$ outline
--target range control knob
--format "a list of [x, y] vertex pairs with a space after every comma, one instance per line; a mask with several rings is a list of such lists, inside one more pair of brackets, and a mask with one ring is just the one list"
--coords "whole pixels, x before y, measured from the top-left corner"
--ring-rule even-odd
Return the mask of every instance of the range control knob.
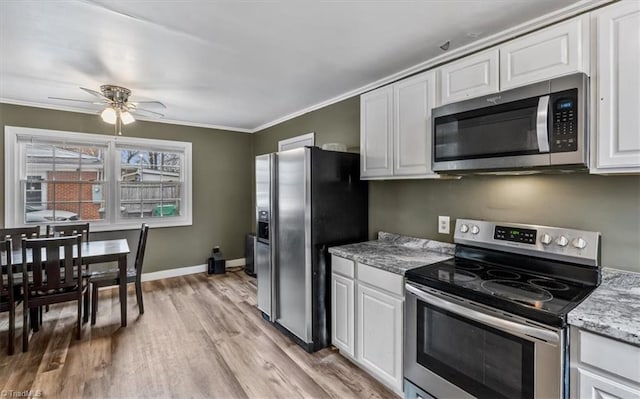
[[584, 249], [587, 245], [587, 243], [583, 238], [579, 237], [577, 238], [575, 238], [572, 242], [572, 246], [579, 249]]
[[471, 228], [471, 233], [475, 235], [477, 235], [478, 234], [480, 230], [478, 226], [476, 225], [472, 225]]
[[556, 244], [562, 247], [564, 247], [568, 245], [569, 240], [564, 236], [561, 236], [556, 239]]
[[465, 233], [467, 233], [469, 230], [469, 226], [466, 224], [462, 224], [460, 227], [460, 232]]
[[542, 244], [546, 246], [550, 244], [553, 240], [553, 239], [550, 235], [545, 233], [541, 236], [540, 241]]

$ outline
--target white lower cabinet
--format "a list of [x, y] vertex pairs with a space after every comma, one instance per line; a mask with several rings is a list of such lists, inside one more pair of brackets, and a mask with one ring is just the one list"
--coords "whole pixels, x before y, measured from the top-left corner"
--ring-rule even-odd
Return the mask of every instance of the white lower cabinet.
[[576, 328], [572, 327], [570, 331], [571, 336], [570, 353], [571, 374], [570, 379], [570, 398], [575, 399], [640, 399], [640, 347], [629, 344]]
[[616, 398], [625, 399], [636, 399], [640, 398], [640, 391], [634, 389], [630, 387], [595, 373], [579, 368], [576, 371], [578, 381], [577, 385], [578, 394], [575, 398], [586, 399], [612, 399]]
[[397, 391], [402, 391], [402, 330], [403, 300], [388, 294], [381, 290], [375, 289], [359, 282], [357, 286], [357, 330], [358, 360], [379, 379]]
[[332, 332], [332, 343], [343, 352], [353, 358], [355, 357], [354, 330], [355, 325], [354, 312], [354, 280], [332, 272], [331, 285], [331, 295], [332, 299], [331, 304]]
[[352, 261], [332, 255], [331, 299], [332, 343], [342, 353], [378, 380], [399, 394], [403, 392], [403, 346], [404, 278], [399, 275], [358, 263], [357, 265]]

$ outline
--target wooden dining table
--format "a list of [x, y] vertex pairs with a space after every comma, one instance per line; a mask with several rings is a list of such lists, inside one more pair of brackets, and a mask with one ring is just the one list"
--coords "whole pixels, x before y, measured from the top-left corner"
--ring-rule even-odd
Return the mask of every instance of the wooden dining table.
[[[90, 241], [81, 243], [82, 261], [83, 265], [111, 262], [117, 262], [119, 273], [119, 294], [121, 313], [121, 326], [126, 328], [127, 322], [127, 257], [130, 252], [127, 239], [113, 239], [115, 240]], [[12, 251], [12, 263], [20, 272], [23, 264], [21, 250]], [[30, 251], [27, 252], [27, 267], [32, 266], [32, 255]], [[6, 260], [3, 255], [1, 262], [2, 266], [6, 268]], [[74, 246], [74, 257], [77, 257], [77, 247]], [[43, 252], [43, 260], [47, 258]]]

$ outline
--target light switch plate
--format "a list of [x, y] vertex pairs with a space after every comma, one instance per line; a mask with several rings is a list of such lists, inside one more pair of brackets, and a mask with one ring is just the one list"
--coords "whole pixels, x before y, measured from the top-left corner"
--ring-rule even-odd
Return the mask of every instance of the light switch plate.
[[450, 217], [448, 216], [439, 216], [438, 219], [438, 232], [444, 234], [449, 234], [450, 232]]

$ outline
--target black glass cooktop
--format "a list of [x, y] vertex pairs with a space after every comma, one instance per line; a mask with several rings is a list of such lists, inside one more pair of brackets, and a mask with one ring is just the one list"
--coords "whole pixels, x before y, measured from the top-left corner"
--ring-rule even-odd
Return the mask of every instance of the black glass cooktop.
[[595, 288], [596, 284], [537, 273], [531, 271], [508, 266], [488, 263], [456, 257], [452, 259], [407, 271], [406, 276], [408, 280], [500, 309], [550, 325], [565, 326], [567, 313], [576, 306]]

